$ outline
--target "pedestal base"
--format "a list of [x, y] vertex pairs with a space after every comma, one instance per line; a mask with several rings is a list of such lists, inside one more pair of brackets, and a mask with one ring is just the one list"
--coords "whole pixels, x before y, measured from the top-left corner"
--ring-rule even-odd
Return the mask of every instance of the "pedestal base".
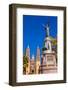
[[40, 68], [40, 73], [44, 74], [51, 73], [57, 73], [57, 65], [55, 66], [52, 65], [52, 66], [41, 65]]
[[43, 55], [42, 60], [42, 65], [41, 63], [39, 72], [44, 74], [47, 73], [56, 73], [57, 72], [57, 68], [56, 55], [55, 53], [45, 53], [47, 54]]

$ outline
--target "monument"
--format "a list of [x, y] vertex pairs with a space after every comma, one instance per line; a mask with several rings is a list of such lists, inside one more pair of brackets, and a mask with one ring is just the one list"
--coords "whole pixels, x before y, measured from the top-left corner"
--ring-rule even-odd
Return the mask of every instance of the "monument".
[[44, 73], [42, 74], [49, 73], [56, 73], [57, 72], [57, 68], [56, 57], [56, 52], [52, 50], [52, 41], [49, 34], [49, 29], [50, 29], [48, 24], [45, 26], [44, 24], [44, 28], [46, 32], [46, 36], [44, 40], [44, 45], [42, 49], [41, 63], [40, 68], [40, 73]]

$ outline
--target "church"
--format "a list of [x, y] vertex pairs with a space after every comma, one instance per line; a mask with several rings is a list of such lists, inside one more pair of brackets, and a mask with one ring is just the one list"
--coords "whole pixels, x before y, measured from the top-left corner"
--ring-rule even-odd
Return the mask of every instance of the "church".
[[26, 68], [26, 74], [25, 72], [26, 75], [31, 74], [39, 74], [39, 68], [41, 64], [40, 59], [40, 50], [38, 46], [37, 49], [36, 61], [34, 56], [33, 54], [31, 59], [30, 56], [30, 50], [29, 45], [26, 49], [26, 55], [28, 58], [28, 66]]

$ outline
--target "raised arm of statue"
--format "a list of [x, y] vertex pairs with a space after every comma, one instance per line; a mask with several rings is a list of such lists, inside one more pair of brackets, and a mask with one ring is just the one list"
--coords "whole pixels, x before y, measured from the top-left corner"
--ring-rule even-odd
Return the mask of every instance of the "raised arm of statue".
[[46, 37], [49, 37], [49, 25], [47, 23], [46, 27], [44, 24], [43, 26], [45, 29], [46, 33]]

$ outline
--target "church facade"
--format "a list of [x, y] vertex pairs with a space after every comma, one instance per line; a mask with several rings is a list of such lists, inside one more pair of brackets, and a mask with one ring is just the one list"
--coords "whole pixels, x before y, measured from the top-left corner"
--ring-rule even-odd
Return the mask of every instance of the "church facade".
[[28, 58], [28, 66], [26, 68], [26, 73], [24, 73], [28, 75], [29, 74], [39, 74], [39, 68], [41, 64], [40, 61], [40, 51], [39, 47], [37, 47], [37, 51], [36, 60], [33, 54], [31, 59], [30, 56], [30, 50], [29, 45], [26, 49], [26, 55]]

